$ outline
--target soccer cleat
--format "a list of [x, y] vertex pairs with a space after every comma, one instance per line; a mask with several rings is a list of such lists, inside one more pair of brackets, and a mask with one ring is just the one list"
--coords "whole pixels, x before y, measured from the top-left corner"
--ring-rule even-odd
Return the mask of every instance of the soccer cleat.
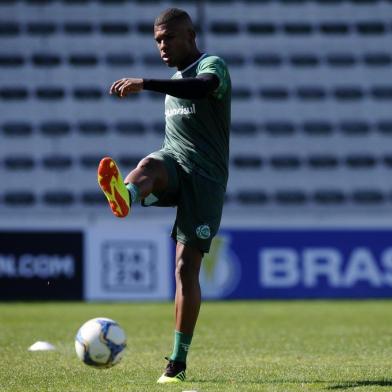
[[165, 358], [169, 361], [168, 363], [164, 374], [159, 378], [157, 382], [158, 384], [179, 383], [185, 381], [186, 377], [186, 365], [184, 362], [174, 361], [167, 358]]
[[120, 172], [114, 160], [109, 157], [105, 157], [100, 162], [98, 169], [98, 182], [108, 201], [111, 209], [114, 215], [121, 218], [126, 217], [130, 210], [130, 199], [128, 190], [124, 183]]

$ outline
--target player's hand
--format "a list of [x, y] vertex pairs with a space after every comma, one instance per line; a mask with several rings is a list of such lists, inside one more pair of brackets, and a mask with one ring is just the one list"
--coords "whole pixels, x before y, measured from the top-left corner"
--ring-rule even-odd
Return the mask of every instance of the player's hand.
[[113, 83], [110, 89], [110, 94], [115, 94], [120, 97], [124, 97], [130, 93], [135, 93], [140, 92], [143, 88], [143, 79], [139, 78], [123, 78]]

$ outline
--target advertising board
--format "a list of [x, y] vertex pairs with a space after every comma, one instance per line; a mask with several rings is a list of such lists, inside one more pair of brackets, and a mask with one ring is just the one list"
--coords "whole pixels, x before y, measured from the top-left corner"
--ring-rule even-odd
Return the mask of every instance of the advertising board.
[[83, 289], [83, 232], [57, 229], [50, 230], [0, 231], [0, 300], [10, 299], [14, 300], [63, 299], [82, 299]]
[[304, 229], [252, 229], [224, 228], [214, 240], [210, 254], [205, 256], [201, 273], [201, 285], [204, 298], [358, 298], [392, 297], [392, 229]]
[[114, 223], [98, 223], [90, 228], [87, 232], [87, 242], [86, 246], [87, 252], [85, 262], [85, 299], [90, 300], [164, 300], [170, 297], [172, 289], [170, 254], [170, 240], [167, 228], [152, 224], [139, 224], [135, 225], [130, 222], [118, 222]]

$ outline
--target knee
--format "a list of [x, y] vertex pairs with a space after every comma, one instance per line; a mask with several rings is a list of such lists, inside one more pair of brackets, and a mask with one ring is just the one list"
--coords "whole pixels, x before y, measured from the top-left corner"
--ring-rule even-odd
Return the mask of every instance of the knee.
[[139, 169], [148, 170], [152, 170], [152, 171], [156, 170], [158, 164], [156, 159], [155, 159], [151, 157], [145, 157], [139, 162], [137, 166]]

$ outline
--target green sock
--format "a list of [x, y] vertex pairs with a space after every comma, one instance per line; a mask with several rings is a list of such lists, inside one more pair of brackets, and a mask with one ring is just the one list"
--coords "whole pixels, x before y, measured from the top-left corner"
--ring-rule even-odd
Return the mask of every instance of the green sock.
[[190, 345], [192, 340], [192, 335], [187, 335], [181, 332], [175, 330], [174, 339], [173, 351], [170, 357], [171, 360], [183, 362], [185, 363], [189, 348]]
[[127, 183], [129, 184], [126, 184], [126, 188], [128, 189], [130, 197], [131, 203], [136, 203], [140, 201], [140, 193], [139, 188], [135, 185], [131, 183]]

